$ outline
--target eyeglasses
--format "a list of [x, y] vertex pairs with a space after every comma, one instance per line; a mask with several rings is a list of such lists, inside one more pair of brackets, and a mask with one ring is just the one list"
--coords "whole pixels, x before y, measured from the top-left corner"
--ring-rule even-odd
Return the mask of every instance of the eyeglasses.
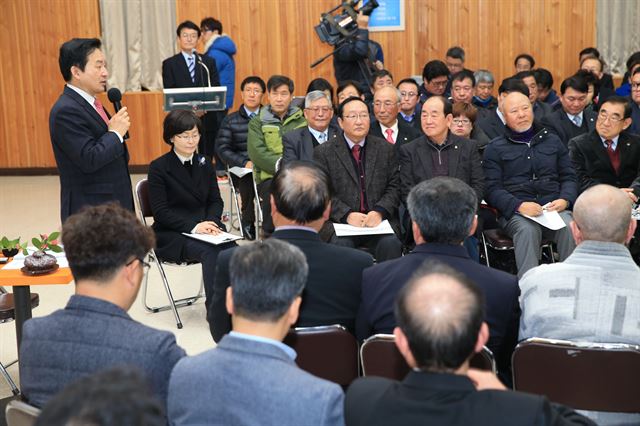
[[398, 104], [390, 101], [380, 102], [382, 101], [376, 101], [372, 104], [377, 108], [381, 108], [383, 107], [388, 109]]
[[427, 83], [436, 87], [446, 87], [448, 80], [439, 81], [435, 81], [433, 80]]
[[369, 120], [369, 114], [367, 113], [361, 113], [357, 114], [349, 114], [342, 117], [346, 120], [352, 121], [356, 121], [359, 119], [362, 121]]
[[187, 135], [179, 134], [175, 136], [175, 137], [184, 141], [193, 140], [193, 141], [197, 141], [200, 139], [201, 135], [198, 133], [199, 134]]
[[598, 120], [602, 120], [600, 121], [605, 122], [608, 120], [612, 123], [616, 123], [620, 122], [625, 119], [617, 114], [609, 114], [603, 111], [601, 111], [598, 115]]
[[318, 114], [320, 111], [326, 114], [327, 114], [333, 109], [330, 107], [308, 107], [310, 108], [305, 108], [305, 110], [313, 112], [314, 114]]
[[198, 34], [196, 33], [182, 33], [180, 36], [180, 38], [187, 39], [198, 39]]
[[139, 261], [141, 266], [143, 270], [143, 274], [146, 274], [150, 268], [151, 265], [140, 258], [134, 258], [134, 259], [127, 263], [126, 266], [128, 266], [130, 265], [137, 260], [138, 261]]
[[262, 94], [264, 92], [260, 89], [255, 89], [245, 88], [243, 91], [244, 93], [258, 95], [258, 94]]
[[634, 90], [640, 90], [640, 83], [632, 83], [631, 85], [631, 89]]
[[402, 98], [409, 97], [407, 98], [411, 98], [417, 95], [417, 92], [409, 92], [403, 91], [401, 92], [400, 93]]
[[474, 88], [471, 86], [456, 86], [452, 89], [456, 92], [468, 92], [472, 90]]
[[453, 119], [452, 121], [454, 125], [459, 126], [467, 126], [471, 124], [471, 121], [468, 119]]

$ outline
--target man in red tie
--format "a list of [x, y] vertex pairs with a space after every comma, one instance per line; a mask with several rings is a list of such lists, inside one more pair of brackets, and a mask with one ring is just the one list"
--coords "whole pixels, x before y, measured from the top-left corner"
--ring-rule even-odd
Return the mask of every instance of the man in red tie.
[[401, 95], [399, 90], [392, 86], [385, 86], [375, 91], [373, 103], [373, 110], [376, 121], [370, 128], [370, 135], [382, 138], [396, 147], [396, 154], [398, 148], [402, 145], [416, 139], [421, 136], [421, 132], [403, 120], [398, 120], [398, 115], [400, 108]]
[[60, 177], [61, 195], [61, 221], [87, 205], [97, 205], [117, 200], [123, 207], [133, 211], [134, 207], [128, 165], [129, 156], [126, 144], [123, 138], [131, 126], [126, 106], [110, 118], [96, 95], [105, 91], [108, 75], [105, 59], [99, 39], [83, 39], [75, 38], [62, 44], [60, 50], [59, 63], [61, 72], [66, 84], [62, 94], [52, 108], [49, 117], [50, 137]]

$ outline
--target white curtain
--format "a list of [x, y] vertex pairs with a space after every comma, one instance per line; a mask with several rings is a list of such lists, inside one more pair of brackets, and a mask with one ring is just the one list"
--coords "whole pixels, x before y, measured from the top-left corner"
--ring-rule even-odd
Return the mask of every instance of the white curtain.
[[175, 53], [175, 35], [176, 23], [175, 0], [100, 0], [100, 7], [103, 47], [108, 64], [109, 74], [108, 87], [118, 87], [121, 91], [140, 91], [142, 87], [152, 90], [162, 90], [161, 64], [163, 60]]
[[597, 47], [608, 66], [610, 72], [623, 75], [626, 71], [626, 60], [634, 52], [640, 50], [640, 0], [597, 0], [596, 26], [597, 30]]

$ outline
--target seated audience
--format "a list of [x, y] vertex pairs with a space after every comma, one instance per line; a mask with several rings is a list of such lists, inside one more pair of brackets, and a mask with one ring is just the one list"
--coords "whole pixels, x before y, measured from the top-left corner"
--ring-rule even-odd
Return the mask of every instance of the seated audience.
[[[576, 201], [570, 228], [577, 245], [575, 251], [563, 262], [550, 265], [542, 265], [530, 270], [520, 281], [522, 314], [520, 326], [520, 340], [532, 337], [606, 343], [640, 344], [640, 312], [637, 307], [640, 296], [640, 269], [634, 262], [626, 246], [632, 237], [636, 228], [636, 221], [631, 219], [632, 204], [623, 192], [609, 185], [596, 185], [585, 191]], [[600, 425], [640, 424], [640, 414], [606, 413], [588, 412], [589, 416]]]
[[544, 103], [554, 106], [559, 100], [556, 92], [553, 88], [554, 80], [552, 74], [546, 69], [542, 68], [538, 68], [533, 70], [534, 74], [538, 87], [538, 96], [537, 100]]
[[471, 71], [463, 70], [451, 76], [451, 99], [453, 103], [466, 103], [471, 104], [472, 101], [476, 83], [474, 75]]
[[398, 118], [401, 99], [400, 90], [392, 86], [387, 86], [376, 90], [374, 94], [373, 105], [373, 110], [376, 121], [370, 125], [369, 135], [384, 139], [391, 144], [397, 149], [401, 146], [421, 136], [421, 132], [403, 120]]
[[[579, 56], [579, 63], [583, 63], [581, 62], [588, 57], [600, 58], [600, 52], [596, 48], [592, 47], [588, 47], [580, 51]], [[613, 80], [612, 75], [607, 73], [603, 73], [601, 80], [601, 85], [608, 88], [613, 90], [614, 88]]]
[[340, 128], [331, 125], [333, 114], [333, 109], [330, 96], [324, 91], [317, 90], [308, 93], [305, 98], [304, 115], [307, 122], [307, 126], [295, 129], [287, 133], [282, 137], [283, 151], [282, 164], [297, 160], [309, 161], [313, 161], [313, 152], [314, 148], [328, 141], [336, 139]]
[[222, 339], [217, 346], [196, 356], [186, 358], [177, 364], [171, 377], [169, 392], [168, 417], [172, 425], [220, 424], [231, 425], [343, 425], [343, 394], [339, 385], [316, 377], [298, 368], [295, 362], [296, 352], [282, 342], [291, 327], [296, 323], [308, 272], [305, 256], [300, 249], [276, 238], [271, 238], [261, 242], [241, 246], [234, 250], [229, 267], [231, 285], [226, 292], [226, 308], [232, 316], [233, 331]]
[[634, 133], [640, 136], [640, 62], [638, 66], [632, 74], [630, 78], [631, 96], [631, 116], [632, 122], [629, 131]]
[[[259, 113], [263, 96], [266, 89], [265, 83], [260, 77], [251, 76], [244, 79], [241, 84], [241, 92], [242, 104], [237, 111], [225, 117], [221, 125], [217, 136], [216, 145], [218, 155], [229, 168], [234, 167], [253, 168], [253, 164], [249, 158], [247, 150], [247, 139], [249, 120]], [[253, 178], [250, 173], [240, 178], [231, 173], [233, 183], [239, 190], [242, 202], [241, 223], [245, 238], [252, 240], [256, 237], [255, 218]]]
[[476, 81], [475, 92], [472, 101], [473, 105], [484, 110], [490, 110], [496, 108], [498, 104], [497, 99], [492, 95], [495, 82], [493, 74], [487, 70], [478, 70], [473, 74]]
[[574, 75], [574, 77], [577, 77], [586, 81], [588, 88], [585, 110], [595, 110], [597, 109], [593, 102], [595, 91], [595, 87], [597, 82], [597, 78], [589, 71], [585, 70], [578, 70]]
[[563, 81], [560, 89], [561, 91], [560, 101], [561, 107], [543, 118], [541, 122], [543, 126], [557, 135], [566, 146], [572, 138], [593, 131], [595, 127], [597, 114], [591, 109], [586, 109], [588, 93], [588, 83], [583, 79], [576, 76], [572, 76]]
[[308, 94], [313, 91], [317, 90], [322, 91], [327, 94], [333, 107], [335, 104], [334, 88], [326, 79], [322, 78], [316, 78], [311, 81], [307, 87], [306, 93]]
[[446, 96], [446, 90], [449, 80], [450, 72], [447, 66], [441, 60], [433, 60], [426, 63], [422, 73], [423, 83], [420, 89], [420, 104], [424, 103], [430, 96]]
[[636, 69], [640, 68], [640, 51], [636, 51], [630, 55], [626, 62], [626, 71], [623, 77], [621, 86], [615, 90], [615, 93], [620, 96], [629, 96], [631, 93], [631, 87], [630, 78], [634, 73]]
[[531, 71], [535, 66], [535, 60], [531, 55], [524, 53], [517, 55], [514, 61], [514, 64], [516, 72], [517, 73], [524, 71]]
[[596, 79], [594, 96], [593, 99], [593, 103], [597, 109], [609, 96], [615, 95], [613, 88], [604, 84], [603, 80], [605, 63], [601, 58], [591, 57], [585, 57], [581, 62], [580, 69], [588, 71], [594, 75]]
[[340, 103], [338, 122], [343, 131], [338, 138], [314, 149], [314, 159], [329, 175], [334, 192], [332, 197], [330, 220], [336, 223], [345, 223], [358, 227], [376, 227], [384, 220], [389, 220], [395, 234], [369, 235], [350, 237], [345, 236], [341, 237], [336, 236], [333, 227], [329, 227], [331, 234], [330, 241], [339, 245], [356, 248], [363, 247], [369, 250], [379, 262], [401, 256], [402, 245], [399, 239], [399, 222], [397, 218], [400, 183], [397, 160], [394, 148], [385, 140], [369, 135], [370, 120], [367, 106], [361, 98], [351, 97]]
[[68, 385], [48, 402], [37, 419], [35, 426], [67, 426], [80, 425], [103, 426], [131, 426], [135, 425], [152, 426], [163, 426], [167, 424], [163, 406], [153, 394], [148, 384], [137, 369], [129, 367], [117, 367], [82, 378]]
[[154, 244], [153, 232], [138, 221], [133, 213], [114, 203], [87, 208], [69, 217], [62, 228], [62, 241], [75, 283], [75, 293], [64, 308], [46, 316], [27, 320], [24, 325], [20, 354], [20, 379], [23, 396], [31, 406], [42, 407], [67, 385], [83, 377], [112, 367], [128, 365], [138, 368], [151, 385], [155, 394], [164, 407], [167, 400], [167, 391], [170, 374], [175, 364], [186, 353], [177, 344], [172, 333], [151, 328], [135, 321], [126, 313], [137, 297], [141, 282], [149, 265], [143, 260]]
[[449, 129], [454, 135], [474, 140], [476, 144], [476, 147], [481, 154], [490, 140], [488, 137], [480, 127], [475, 125], [478, 114], [478, 109], [471, 104], [467, 103], [455, 103], [452, 108], [452, 115], [453, 119], [449, 125]]
[[518, 73], [513, 77], [521, 80], [527, 86], [529, 90], [529, 98], [533, 106], [533, 110], [534, 116], [536, 120], [541, 120], [545, 116], [552, 112], [552, 107], [548, 104], [538, 101], [538, 84], [535, 78], [535, 74], [531, 71], [522, 71]]
[[529, 95], [529, 91], [526, 85], [521, 80], [513, 78], [504, 79], [498, 89], [498, 103], [497, 107], [484, 114], [485, 115], [478, 120], [478, 127], [483, 130], [487, 137], [491, 140], [504, 135], [506, 129], [504, 113], [501, 107], [501, 103], [508, 94], [514, 92], [518, 92], [523, 94], [528, 97]]
[[[361, 251], [322, 242], [318, 234], [329, 215], [331, 196], [328, 177], [317, 165], [310, 163], [292, 162], [284, 165], [274, 176], [271, 198], [273, 221], [276, 227], [271, 237], [285, 241], [300, 248], [306, 257], [309, 268], [308, 276], [297, 326], [313, 326], [333, 324], [340, 324], [353, 332], [355, 328], [355, 320], [360, 301], [360, 291], [362, 271], [373, 264], [371, 256]], [[225, 308], [226, 290], [230, 284], [229, 271], [229, 260], [236, 249], [223, 251], [219, 259], [212, 305], [209, 314], [212, 336], [217, 343], [231, 328], [230, 318]]]
[[350, 80], [346, 80], [339, 84], [336, 93], [338, 101], [338, 104], [340, 104], [345, 100], [350, 97], [359, 97], [364, 100], [364, 93], [361, 87], [357, 82]]
[[176, 110], [169, 113], [164, 119], [163, 140], [171, 146], [171, 150], [151, 163], [149, 169], [149, 199], [154, 218], [153, 229], [156, 235], [157, 244], [156, 253], [160, 259], [177, 262], [196, 261], [201, 263], [206, 298], [205, 307], [211, 304], [211, 294], [214, 283], [217, 258], [220, 251], [236, 244], [230, 243], [215, 245], [187, 237], [183, 233], [216, 235], [226, 230], [221, 218], [224, 203], [220, 195], [214, 168], [208, 158], [195, 152], [201, 135], [202, 125], [198, 117], [192, 111]]
[[379, 264], [364, 271], [362, 289], [362, 304], [357, 323], [357, 335], [361, 340], [375, 333], [390, 333], [396, 325], [393, 309], [393, 302], [397, 294], [421, 264], [427, 259], [438, 259], [466, 275], [479, 286], [487, 300], [486, 320], [491, 331], [488, 346], [496, 356], [499, 369], [507, 379], [510, 363], [510, 357], [517, 341], [517, 331], [519, 316], [518, 296], [519, 292], [517, 278], [511, 274], [484, 266], [471, 259], [462, 244], [466, 237], [474, 234], [477, 223], [476, 217], [478, 200], [473, 190], [458, 179], [446, 177], [437, 177], [418, 184], [411, 192], [408, 198], [408, 206], [412, 221], [411, 229], [417, 245], [413, 251], [399, 259]]
[[[345, 418], [347, 426], [365, 425], [369, 426], [398, 424], [406, 426], [433, 425], [465, 426], [470, 425], [537, 425], [593, 425], [594, 423], [566, 407], [550, 403], [545, 397], [510, 391], [490, 372], [471, 369], [469, 363], [474, 354], [481, 351], [492, 333], [486, 323], [485, 300], [482, 290], [469, 277], [457, 271], [454, 265], [432, 260], [419, 267], [409, 282], [400, 289], [395, 301], [394, 310], [398, 325], [393, 330], [397, 347], [411, 370], [401, 382], [379, 377], [365, 377], [357, 380], [349, 387], [345, 400]], [[475, 203], [469, 203], [469, 208], [475, 208]], [[468, 190], [468, 196], [473, 197], [472, 191]], [[451, 210], [452, 218], [458, 213]], [[466, 215], [467, 221], [474, 213]]]
[[390, 86], [392, 87], [394, 86], [393, 81], [393, 75], [387, 70], [383, 69], [377, 71], [372, 74], [371, 81], [371, 93], [374, 94], [378, 90], [384, 87]]
[[569, 208], [577, 196], [577, 185], [575, 172], [572, 167], [567, 148], [557, 136], [534, 123], [531, 101], [523, 93], [514, 92], [507, 95], [502, 102], [507, 128], [504, 136], [495, 139], [485, 148], [483, 165], [485, 177], [485, 199], [489, 205], [497, 209], [499, 213], [499, 224], [513, 240], [518, 273], [520, 277], [528, 270], [538, 265], [541, 253], [540, 245], [543, 237], [554, 241], [557, 245], [560, 262], [568, 257], [576, 246], [567, 227], [553, 231], [528, 218], [543, 215], [543, 210], [556, 211], [567, 225], [571, 219]]
[[412, 78], [407, 78], [400, 81], [397, 87], [400, 92], [400, 110], [398, 115], [398, 119], [402, 119], [420, 131], [421, 129], [420, 117], [421, 105], [419, 102], [419, 91], [420, 87], [416, 81]]
[[451, 75], [453, 75], [464, 70], [465, 54], [465, 50], [458, 46], [453, 46], [448, 49], [445, 54], [445, 63], [450, 72]]

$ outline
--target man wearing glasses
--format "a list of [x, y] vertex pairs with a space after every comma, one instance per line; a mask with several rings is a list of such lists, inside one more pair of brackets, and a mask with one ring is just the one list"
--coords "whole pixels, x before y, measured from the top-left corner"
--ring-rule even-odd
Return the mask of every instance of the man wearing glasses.
[[421, 136], [421, 132], [410, 125], [403, 120], [398, 119], [398, 115], [400, 108], [401, 93], [398, 89], [392, 86], [389, 86], [378, 89], [374, 94], [373, 109], [376, 122], [370, 127], [370, 135], [385, 139], [389, 143], [395, 146], [397, 149], [404, 144], [416, 139]]
[[62, 242], [75, 282], [75, 292], [64, 309], [58, 310], [47, 316], [31, 319], [25, 322], [20, 350], [20, 378], [23, 395], [30, 404], [41, 407], [68, 384], [82, 377], [119, 365], [130, 365], [139, 369], [148, 380], [159, 401], [166, 406], [169, 377], [174, 366], [186, 353], [176, 343], [175, 337], [172, 333], [151, 328], [134, 321], [127, 313], [137, 297], [141, 281], [150, 266], [143, 260], [155, 243], [153, 232], [138, 221], [134, 214], [113, 203], [87, 208], [69, 217], [62, 229]]
[[400, 92], [400, 110], [398, 116], [399, 119], [401, 119], [410, 124], [416, 129], [421, 130], [420, 113], [421, 109], [421, 105], [418, 101], [420, 92], [420, 87], [414, 79], [410, 78], [402, 79], [397, 86]]
[[338, 122], [343, 131], [336, 139], [320, 146], [314, 150], [314, 159], [329, 175], [333, 190], [331, 205], [330, 222], [346, 223], [355, 227], [376, 227], [385, 219], [389, 221], [395, 233], [349, 237], [337, 237], [332, 231], [330, 242], [340, 245], [355, 248], [366, 248], [380, 262], [401, 256], [402, 245], [399, 239], [399, 223], [397, 215], [397, 208], [399, 204], [399, 181], [398, 164], [393, 146], [382, 139], [369, 135], [370, 121], [368, 107], [360, 97], [349, 97], [340, 104]]
[[430, 96], [449, 96], [446, 93], [446, 89], [449, 81], [450, 73], [449, 69], [444, 62], [437, 60], [432, 60], [425, 64], [422, 74], [423, 80], [423, 84], [420, 88], [420, 103], [424, 103]]

